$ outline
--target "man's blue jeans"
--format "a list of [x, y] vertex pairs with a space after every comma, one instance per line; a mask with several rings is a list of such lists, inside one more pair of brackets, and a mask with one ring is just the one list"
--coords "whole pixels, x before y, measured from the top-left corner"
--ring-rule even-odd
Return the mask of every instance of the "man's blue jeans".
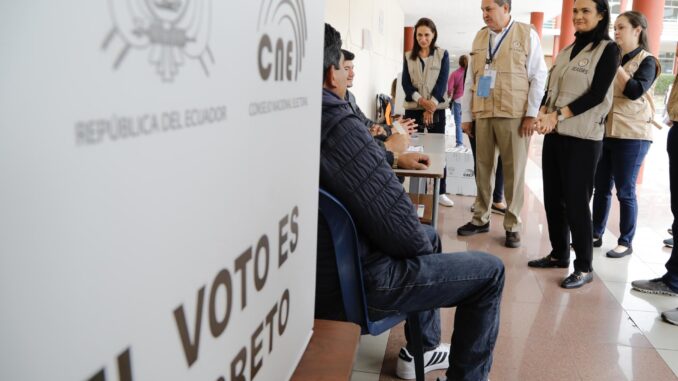
[[461, 104], [454, 101], [453, 100], [451, 109], [453, 116], [455, 124], [455, 137], [457, 146], [463, 145], [463, 134], [461, 126], [462, 117], [461, 112], [462, 114], [461, 108], [462, 110]]
[[424, 226], [436, 247], [436, 253], [407, 259], [396, 259], [383, 254], [374, 257], [364, 266], [368, 308], [372, 317], [376, 319], [393, 313], [423, 311], [420, 315], [424, 351], [431, 350], [439, 345], [441, 337], [439, 308], [456, 306], [455, 324], [451, 342], [451, 355], [447, 376], [448, 380], [486, 380], [492, 364], [492, 355], [498, 332], [501, 297], [504, 283], [504, 266], [499, 258], [480, 252], [463, 252], [440, 255], [440, 240], [432, 227]]
[[[667, 142], [667, 148], [669, 159], [670, 191], [671, 193], [671, 208], [674, 218], [672, 226], [674, 242], [678, 236], [678, 205], [678, 130], [678, 121], [673, 121], [673, 127], [669, 130]], [[666, 264], [667, 273], [663, 277], [663, 281], [673, 290], [678, 292], [678, 247], [674, 245], [669, 259]]]
[[611, 193], [613, 185], [615, 186], [620, 206], [620, 219], [619, 223], [620, 233], [618, 244], [631, 248], [635, 233], [638, 213], [636, 194], [636, 181], [642, 163], [649, 149], [651, 142], [646, 140], [604, 138], [602, 154], [597, 166], [595, 177], [595, 189], [593, 201], [593, 232], [595, 237], [601, 237], [605, 230], [611, 205]]

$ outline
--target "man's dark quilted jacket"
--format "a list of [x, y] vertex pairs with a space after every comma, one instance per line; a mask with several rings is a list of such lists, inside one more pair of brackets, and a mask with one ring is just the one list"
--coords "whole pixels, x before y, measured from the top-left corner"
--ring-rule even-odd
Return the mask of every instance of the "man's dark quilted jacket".
[[[362, 236], [367, 240], [371, 253], [363, 262], [363, 267], [369, 267], [372, 262], [386, 263], [378, 258], [386, 255], [398, 260], [432, 253], [432, 246], [421, 226], [410, 200], [385, 159], [384, 154], [359, 119], [352, 113], [348, 103], [329, 91], [323, 89], [320, 165], [320, 186], [337, 197], [346, 207], [352, 216]], [[341, 312], [337, 312], [337, 307], [342, 305], [330, 233], [323, 219], [319, 216], [318, 237], [318, 252], [316, 298], [316, 317], [327, 318], [340, 318]], [[379, 273], [372, 268], [370, 274]]]

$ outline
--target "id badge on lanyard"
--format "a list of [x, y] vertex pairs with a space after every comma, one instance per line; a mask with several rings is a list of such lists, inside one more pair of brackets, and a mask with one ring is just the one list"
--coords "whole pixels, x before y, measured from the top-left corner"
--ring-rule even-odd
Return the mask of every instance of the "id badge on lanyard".
[[492, 50], [489, 40], [488, 41], [488, 56], [485, 62], [484, 73], [479, 79], [477, 91], [477, 96], [485, 98], [490, 96], [490, 90], [495, 89], [496, 77], [497, 73], [493, 66], [494, 58], [505, 37], [507, 36], [513, 24], [511, 24], [498, 42], [494, 50]]

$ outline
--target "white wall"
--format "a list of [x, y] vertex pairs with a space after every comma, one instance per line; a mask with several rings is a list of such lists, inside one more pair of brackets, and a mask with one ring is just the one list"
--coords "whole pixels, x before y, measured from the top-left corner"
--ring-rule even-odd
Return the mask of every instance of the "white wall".
[[[326, 0], [325, 21], [330, 24], [341, 33], [344, 48], [356, 54], [354, 62], [356, 75], [351, 91], [355, 94], [359, 106], [369, 118], [375, 118], [375, 96], [379, 93], [390, 94], [391, 85], [392, 81], [402, 69], [404, 15], [403, 11], [398, 3], [390, 0]], [[363, 30], [367, 30], [371, 36], [372, 47], [363, 46]]]

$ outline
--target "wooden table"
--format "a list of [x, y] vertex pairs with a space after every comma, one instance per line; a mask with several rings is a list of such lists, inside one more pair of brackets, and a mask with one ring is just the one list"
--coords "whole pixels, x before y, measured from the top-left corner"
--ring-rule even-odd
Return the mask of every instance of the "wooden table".
[[[438, 217], [438, 206], [440, 182], [443, 177], [446, 159], [445, 148], [445, 134], [420, 133], [411, 139], [411, 146], [423, 146], [423, 153], [429, 156], [430, 162], [429, 167], [425, 170], [396, 169], [395, 172], [397, 176], [404, 176], [426, 178], [434, 178], [434, 184], [433, 195], [429, 196], [418, 194], [410, 194], [413, 203], [420, 200], [425, 206], [425, 213], [422, 222], [430, 222], [433, 227], [437, 229]], [[430, 208], [426, 207], [430, 204]], [[426, 211], [430, 210], [430, 214]]]
[[313, 335], [290, 381], [346, 381], [350, 380], [360, 338], [360, 327], [353, 323], [314, 319]]

